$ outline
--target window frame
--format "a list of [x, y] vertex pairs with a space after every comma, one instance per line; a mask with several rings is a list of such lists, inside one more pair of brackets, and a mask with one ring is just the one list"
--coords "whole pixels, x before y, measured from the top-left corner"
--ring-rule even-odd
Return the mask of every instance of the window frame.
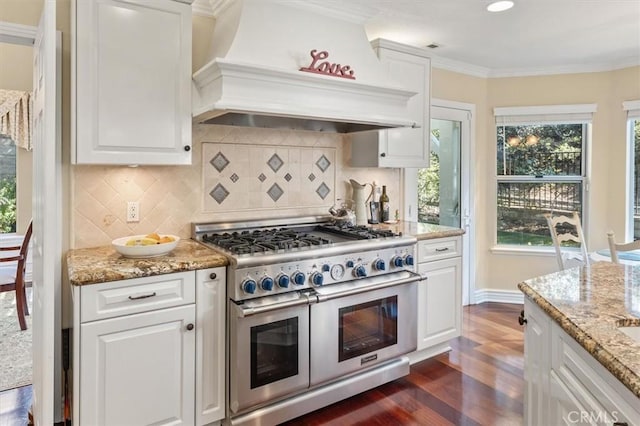
[[634, 122], [640, 120], [640, 100], [634, 100], [630, 101], [626, 101], [622, 103], [623, 108], [626, 112], [626, 150], [627, 154], [626, 169], [625, 226], [625, 241], [632, 241], [635, 239], [634, 224], [634, 214], [633, 214], [635, 198], [634, 190], [635, 180], [635, 156], [634, 139], [635, 135]]
[[[530, 246], [515, 244], [498, 244], [498, 187], [500, 183], [542, 183], [546, 182], [563, 183], [581, 183], [582, 208], [581, 217], [583, 227], [586, 231], [589, 217], [588, 198], [590, 169], [589, 164], [590, 149], [592, 141], [592, 130], [593, 114], [597, 108], [597, 104], [578, 104], [571, 105], [530, 106], [524, 107], [498, 107], [494, 108], [495, 123], [494, 128], [494, 158], [497, 163], [497, 131], [499, 127], [515, 126], [568, 124], [581, 124], [583, 128], [582, 135], [581, 175], [544, 175], [540, 177], [521, 175], [498, 175], [497, 164], [494, 164], [494, 204], [493, 227], [493, 242], [491, 250], [494, 253], [555, 255], [554, 246]], [[588, 244], [588, 234], [585, 230], [585, 243]]]

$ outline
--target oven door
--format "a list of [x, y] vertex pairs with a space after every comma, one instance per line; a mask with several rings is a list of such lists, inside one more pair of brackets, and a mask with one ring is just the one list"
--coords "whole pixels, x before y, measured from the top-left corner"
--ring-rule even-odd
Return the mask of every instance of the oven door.
[[249, 301], [241, 305], [229, 301], [230, 333], [229, 337], [230, 359], [230, 399], [229, 408], [234, 414], [278, 397], [309, 386], [309, 301], [306, 295], [295, 293], [283, 297], [278, 296]]
[[364, 369], [415, 350], [417, 345], [417, 283], [420, 279], [419, 275], [408, 272], [401, 272], [316, 289], [319, 294], [319, 302], [311, 306], [311, 373], [310, 380], [312, 386]]

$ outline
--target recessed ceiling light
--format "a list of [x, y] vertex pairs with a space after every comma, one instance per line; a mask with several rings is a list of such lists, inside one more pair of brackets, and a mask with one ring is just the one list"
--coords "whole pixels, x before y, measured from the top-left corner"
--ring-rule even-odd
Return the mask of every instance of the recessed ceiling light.
[[514, 6], [514, 2], [510, 0], [502, 0], [498, 1], [495, 1], [491, 3], [487, 6], [487, 10], [491, 12], [499, 12], [507, 10], [513, 7]]

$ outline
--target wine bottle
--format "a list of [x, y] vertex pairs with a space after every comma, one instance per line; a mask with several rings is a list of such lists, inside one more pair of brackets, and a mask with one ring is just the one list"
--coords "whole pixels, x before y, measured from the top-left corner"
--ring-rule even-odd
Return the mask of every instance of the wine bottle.
[[382, 193], [380, 197], [380, 216], [381, 222], [389, 221], [389, 210], [390, 212], [389, 203], [389, 198], [386, 191], [386, 185], [382, 185]]

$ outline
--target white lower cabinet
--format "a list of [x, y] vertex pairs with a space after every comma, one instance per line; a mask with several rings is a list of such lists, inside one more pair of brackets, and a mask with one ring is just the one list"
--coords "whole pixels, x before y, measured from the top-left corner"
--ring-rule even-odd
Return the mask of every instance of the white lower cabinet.
[[216, 268], [74, 287], [74, 425], [203, 425], [218, 421], [224, 417], [224, 310], [225, 268]]
[[549, 425], [640, 425], [640, 406], [636, 396], [608, 371], [532, 301], [525, 297], [525, 379], [526, 383], [524, 424], [528, 426]]
[[[424, 351], [427, 356], [434, 355], [427, 350], [445, 343], [461, 334], [462, 312], [462, 301], [461, 294], [462, 288], [461, 237], [449, 237], [439, 239], [419, 241], [417, 250], [418, 266], [418, 273], [427, 278], [419, 283], [418, 292], [418, 332], [417, 351]], [[416, 357], [417, 360], [425, 357]]]

